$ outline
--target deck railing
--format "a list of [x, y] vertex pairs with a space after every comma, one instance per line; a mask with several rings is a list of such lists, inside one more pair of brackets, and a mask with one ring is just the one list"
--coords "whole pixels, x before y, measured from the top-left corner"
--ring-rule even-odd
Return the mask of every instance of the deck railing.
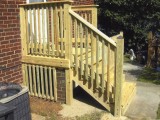
[[[74, 59], [75, 69], [77, 73], [79, 71], [78, 68], [80, 69], [80, 73], [79, 73], [82, 78], [83, 74], [85, 78], [84, 80], [89, 81], [89, 76], [91, 77], [90, 80], [90, 87], [91, 87], [95, 90], [99, 90], [99, 88], [101, 92], [106, 94], [109, 95], [111, 90], [114, 85], [114, 84], [109, 83], [111, 82], [110, 80], [112, 76], [112, 79], [116, 78], [110, 74], [115, 75], [114, 73], [115, 65], [115, 57], [116, 47], [116, 43], [93, 26], [86, 21], [82, 20], [82, 18], [76, 14], [76, 13], [71, 10], [70, 9], [71, 19], [72, 17], [72, 22], [74, 25], [75, 43], [75, 47], [72, 47], [72, 49], [75, 49], [75, 57], [74, 55], [75, 61]], [[90, 67], [88, 63], [90, 61], [91, 61], [91, 65]], [[109, 96], [108, 95], [106, 100], [109, 100]], [[79, 41], [77, 40], [80, 39], [80, 43], [78, 46]], [[80, 48], [80, 51], [77, 50]], [[82, 53], [85, 52], [85, 54]], [[91, 71], [91, 72], [89, 71], [90, 69]], [[113, 70], [112, 71], [112, 72], [109, 71]], [[101, 76], [102, 79], [100, 79]], [[95, 88], [94, 86], [95, 83]]]
[[[92, 9], [92, 19], [89, 13], [83, 15], [81, 12], [77, 12], [80, 8], [73, 7], [73, 10], [71, 10], [71, 1], [56, 1], [54, 2], [38, 3], [26, 4], [20, 6], [21, 27], [22, 49], [22, 61], [23, 77], [25, 82], [29, 87], [31, 96], [32, 95], [52, 100], [56, 100], [56, 78], [54, 78], [56, 73], [56, 68], [61, 68], [65, 69], [66, 83], [66, 103], [71, 105], [72, 97], [72, 80], [76, 81], [88, 92], [94, 97], [94, 94], [99, 94], [95, 98], [104, 106], [109, 110], [112, 111], [111, 104], [115, 107], [114, 110], [115, 115], [120, 115], [121, 107], [121, 96], [123, 73], [122, 64], [123, 66], [123, 38], [121, 37], [117, 38], [116, 42], [104, 34], [91, 24], [97, 24], [97, 21], [93, 21], [95, 16], [93, 14], [95, 10]], [[80, 6], [84, 9], [87, 10], [87, 7]], [[92, 22], [90, 24], [87, 20]], [[77, 13], [73, 12], [76, 11]], [[80, 15], [76, 14], [79, 13]]]
[[98, 5], [80, 5], [78, 6], [72, 6], [72, 10], [78, 14], [90, 23], [96, 27], [97, 27], [97, 9]]

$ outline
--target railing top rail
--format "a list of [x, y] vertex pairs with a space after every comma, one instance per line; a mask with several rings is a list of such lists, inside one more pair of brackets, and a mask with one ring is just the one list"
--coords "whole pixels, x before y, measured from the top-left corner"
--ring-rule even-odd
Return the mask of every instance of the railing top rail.
[[116, 42], [114, 41], [103, 33], [91, 24], [85, 20], [73, 11], [72, 11], [70, 8], [69, 13], [80, 21], [84, 24], [89, 28], [99, 35], [105, 40], [111, 44], [115, 47], [116, 47]]
[[83, 8], [96, 8], [100, 5], [76, 5], [72, 6], [72, 9]]
[[59, 1], [45, 2], [39, 2], [26, 4], [21, 4], [18, 6], [26, 6], [39, 5], [46, 5], [51, 4], [64, 3], [70, 3], [74, 2], [69, 0], [65, 0], [63, 1]]

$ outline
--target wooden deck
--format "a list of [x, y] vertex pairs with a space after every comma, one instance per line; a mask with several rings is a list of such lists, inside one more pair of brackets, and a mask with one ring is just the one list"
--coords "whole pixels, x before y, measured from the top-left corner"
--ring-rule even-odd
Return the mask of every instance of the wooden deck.
[[[57, 101], [57, 93], [56, 68], [61, 68], [65, 69], [66, 83], [66, 103], [71, 105], [73, 97], [73, 91], [72, 86], [74, 80], [77, 84], [81, 87], [104, 107], [116, 116], [120, 116], [124, 114], [136, 91], [135, 84], [131, 83], [125, 82], [124, 78], [123, 69], [123, 55], [124, 45], [123, 32], [117, 35], [110, 38], [96, 28], [97, 24], [97, 10], [95, 6], [76, 6], [72, 7], [71, 2], [67, 1], [55, 2], [40, 3], [28, 4], [24, 4], [20, 6], [21, 29], [22, 51], [22, 64], [24, 84], [28, 86], [31, 95], [50, 100], [54, 100]], [[91, 11], [82, 14], [80, 11]]]

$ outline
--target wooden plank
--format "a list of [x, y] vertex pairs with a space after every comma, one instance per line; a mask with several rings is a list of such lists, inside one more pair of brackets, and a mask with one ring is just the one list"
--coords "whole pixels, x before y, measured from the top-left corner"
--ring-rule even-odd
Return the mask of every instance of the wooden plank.
[[96, 8], [100, 5], [78, 5], [74, 6], [73, 4], [72, 9], [75, 11], [81, 11], [86, 10], [90, 10], [94, 8]]
[[[70, 48], [70, 64], [73, 68], [74, 65], [73, 60], [73, 56], [72, 58], [73, 54], [73, 50], [72, 52], [73, 48], [73, 45], [72, 47], [73, 43], [73, 38], [74, 40], [73, 36], [72, 32], [73, 34], [73, 23], [74, 23], [72, 18], [70, 15], [69, 18], [70, 24], [69, 22], [70, 26], [69, 24], [69, 29], [68, 29], [70, 33], [69, 37], [70, 41], [69, 46], [71, 46], [67, 48]], [[66, 52], [66, 48], [65, 51]], [[66, 55], [68, 54], [64, 54]], [[64, 30], [65, 32], [65, 29]], [[65, 43], [66, 45], [66, 42]]]
[[46, 65], [44, 68], [45, 74], [45, 89], [46, 99], [49, 99], [48, 86], [48, 77], [47, 73], [48, 73]]
[[22, 71], [23, 81], [23, 85], [26, 86], [27, 86], [26, 71], [25, 69], [26, 65], [24, 64], [22, 64]]
[[63, 56], [63, 19], [64, 21], [63, 14], [63, 9], [61, 4], [60, 9], [60, 34], [61, 42], [60, 40], [61, 46], [60, 44], [61, 50], [61, 56]]
[[86, 46], [85, 52], [86, 50], [85, 61], [85, 78], [88, 82], [88, 28], [86, 26], [85, 31], [86, 36], [85, 34], [86, 39], [85, 37], [86, 41], [86, 45], [85, 48]]
[[108, 57], [107, 55], [108, 60], [107, 65], [108, 63], [107, 68], [107, 100], [109, 103], [110, 90], [111, 83], [110, 76], [110, 59], [111, 61], [110, 56], [111, 56], [110, 53], [111, 55], [110, 44], [108, 42]]
[[32, 8], [30, 6], [29, 10], [30, 8], [29, 13], [30, 11], [30, 37], [31, 49], [31, 53], [32, 55], [34, 51], [33, 50], [33, 29], [32, 31], [33, 26], [32, 21], [33, 23], [32, 18]]
[[[52, 88], [53, 84], [53, 77], [51, 71], [51, 67], [49, 67], [49, 84], [50, 96], [50, 100], [51, 100], [55, 99], [53, 97], [53, 86]], [[54, 74], [53, 73], [53, 75], [54, 75]]]
[[51, 30], [52, 44], [52, 56], [56, 55], [54, 53], [54, 25], [55, 27], [54, 22], [54, 14], [53, 10], [54, 10], [53, 6], [51, 6]]
[[48, 52], [47, 50], [48, 53], [48, 57], [50, 54], [50, 29], [49, 16], [50, 18], [49, 13], [49, 6], [47, 6], [46, 9], [46, 14], [48, 15], [46, 15], [47, 29], [47, 44]]
[[33, 17], [34, 21], [33, 19], [34, 23], [34, 38], [33, 43], [34, 41], [34, 47], [33, 52], [36, 53], [37, 53], [37, 18], [36, 20], [37, 16], [36, 11], [36, 6], [34, 6], [33, 11], [34, 19]]
[[41, 5], [45, 5], [54, 4], [52, 5], [57, 4], [63, 4], [68, 3], [66, 4], [70, 3], [69, 4], [73, 2], [69, 0], [64, 0], [66, 1], [55, 1], [47, 2], [49, 1], [45, 2], [38, 2], [26, 4], [20, 4], [20, 6], [28, 6]]
[[36, 65], [36, 73], [37, 83], [38, 93], [38, 97], [41, 97], [40, 88], [41, 88], [40, 84], [40, 80], [39, 67], [40, 66]]
[[98, 20], [97, 14], [98, 16], [97, 10], [97, 6], [93, 7], [92, 8], [92, 23], [97, 29], [97, 18]]
[[27, 46], [26, 44], [27, 48], [27, 54], [31, 53], [30, 52], [29, 42], [30, 36], [29, 35], [29, 31], [28, 18], [28, 14], [29, 16], [28, 12], [29, 12], [27, 8], [25, 9], [25, 13], [26, 21], [25, 19], [26, 24], [25, 22], [26, 26], [26, 42]]
[[24, 63], [28, 63], [38, 65], [42, 65], [55, 67], [64, 68], [69, 68], [70, 64], [68, 59], [62, 59], [58, 58], [46, 57], [33, 56], [27, 55], [29, 56], [23, 56], [21, 62]]
[[27, 44], [26, 36], [27, 36], [26, 32], [27, 28], [26, 29], [27, 23], [26, 25], [27, 21], [25, 13], [25, 9], [22, 7], [20, 7], [20, 20], [21, 28], [20, 26], [21, 34], [21, 41], [22, 49], [21, 47], [22, 53], [22, 55], [27, 55], [27, 45], [26, 42]]
[[40, 66], [40, 73], [41, 77], [40, 75], [41, 79], [41, 84], [42, 94], [42, 98], [46, 98], [45, 94], [44, 93], [44, 71], [43, 66]]
[[[70, 17], [70, 15], [68, 11], [71, 9], [71, 5], [67, 4], [65, 4], [64, 7], [64, 19], [65, 17], [64, 22], [65, 29], [64, 32], [64, 38], [68, 39], [67, 40], [65, 44], [65, 59], [71, 59], [72, 55], [71, 52], [72, 54], [71, 49], [71, 43], [72, 45], [71, 38], [70, 39], [71, 36], [70, 30], [71, 32], [70, 28], [71, 30], [70, 26], [71, 28], [70, 23], [71, 25], [70, 20], [71, 22]], [[72, 78], [72, 70], [70, 65], [69, 64], [69, 69], [67, 69], [65, 70], [66, 80], [66, 104], [70, 104], [69, 105], [72, 103], [73, 97], [73, 91], [72, 89], [73, 85], [72, 81], [73, 83]]]
[[99, 86], [99, 69], [98, 71], [99, 63], [99, 36], [97, 34], [96, 39], [96, 88], [100, 87]]
[[39, 16], [41, 16], [40, 11], [40, 7], [42, 6], [38, 6], [38, 31], [39, 43], [38, 50], [39, 48], [39, 53], [42, 54], [42, 46], [41, 33], [41, 20], [40, 22], [41, 17]]
[[115, 92], [115, 102], [114, 115], [117, 116], [121, 116], [121, 107], [122, 103], [121, 105], [122, 101], [121, 102], [122, 98], [122, 89], [123, 85], [122, 87], [123, 71], [123, 60], [124, 44], [124, 39], [119, 39], [117, 40], [117, 44], [116, 59], [116, 80], [115, 87], [116, 85]]
[[102, 42], [102, 93], [104, 93], [105, 88], [104, 90], [105, 85], [104, 87], [105, 80], [104, 78], [105, 74], [104, 76], [105, 72], [105, 44], [103, 39]]
[[74, 26], [75, 26], [74, 30], [75, 44], [75, 71], [78, 72], [78, 45], [77, 38], [78, 40], [77, 36], [78, 36], [77, 32], [78, 28], [77, 25], [77, 21], [78, 20], [74, 19], [75, 21], [74, 22]]
[[81, 22], [80, 24], [80, 74], [81, 78], [83, 74], [83, 28]]
[[45, 19], [44, 21], [45, 17], [45, 10], [43, 5], [42, 8], [42, 30], [43, 38], [42, 36], [43, 40], [43, 43], [42, 41], [43, 47], [43, 55], [47, 54], [46, 53], [45, 42]]
[[59, 49], [60, 51], [59, 44], [59, 36], [60, 32], [59, 27], [60, 27], [59, 22], [60, 17], [59, 19], [59, 13], [57, 9], [58, 9], [56, 5], [55, 9], [56, 13], [56, 28], [57, 32], [56, 39], [57, 37], [56, 42], [57, 40], [56, 45], [57, 49], [56, 47], [57, 51], [57, 54], [56, 52], [57, 56], [59, 56]]
[[33, 81], [32, 76], [32, 69], [30, 64], [29, 66], [29, 84], [30, 88], [29, 86], [30, 90], [30, 94], [34, 96], [33, 89], [32, 84], [33, 86], [33, 82], [32, 79]]
[[54, 88], [54, 100], [57, 101], [57, 81], [56, 70], [57, 69], [53, 68], [53, 76]]
[[94, 55], [95, 47], [95, 43], [94, 45], [95, 41], [93, 38], [94, 38], [93, 33], [92, 31], [91, 33], [91, 88], [93, 91], [94, 79], [94, 59], [95, 53]]
[[32, 69], [33, 79], [33, 86], [34, 94], [37, 98], [38, 95], [37, 92], [36, 88], [37, 89], [36, 77], [35, 72], [35, 65], [32, 65]]
[[28, 70], [28, 66], [29, 65], [25, 64], [25, 77], [26, 81], [26, 85], [29, 89], [29, 83], [28, 74], [29, 76]]

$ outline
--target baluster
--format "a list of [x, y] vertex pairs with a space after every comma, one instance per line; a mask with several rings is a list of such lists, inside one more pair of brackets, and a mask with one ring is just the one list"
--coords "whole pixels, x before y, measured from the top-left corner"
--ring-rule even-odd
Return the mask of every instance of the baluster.
[[82, 23], [80, 23], [80, 74], [81, 78], [83, 74], [83, 30]]
[[75, 43], [75, 69], [77, 73], [78, 71], [78, 50], [77, 37], [77, 20], [75, 18], [74, 23], [75, 23], [74, 26], [75, 27], [74, 29], [75, 33], [74, 31]]
[[36, 7], [35, 5], [33, 10], [34, 20], [34, 41], [33, 39], [34, 44], [34, 48], [33, 51], [34, 49], [34, 54], [38, 53], [37, 52], [37, 18], [36, 20], [37, 16], [36, 11]]
[[110, 51], [111, 53], [110, 48], [110, 44], [108, 42], [108, 59], [107, 72], [107, 93], [108, 103], [109, 101], [110, 87], [111, 83], [110, 78]]
[[44, 21], [45, 18], [44, 13], [45, 15], [45, 10], [43, 5], [42, 7], [42, 27], [43, 41], [43, 55], [47, 54], [46, 53], [45, 42], [45, 19]]
[[41, 86], [42, 94], [42, 98], [46, 98], [45, 94], [44, 93], [44, 86], [45, 88], [44, 83], [44, 69], [41, 65], [40, 67], [41, 77]]
[[54, 21], [54, 14], [53, 9], [54, 9], [52, 5], [51, 7], [51, 30], [52, 44], [52, 56], [54, 56], [54, 26], [55, 28]]
[[37, 86], [35, 73], [35, 65], [32, 65], [33, 75], [33, 84], [34, 90], [34, 94], [37, 98], [38, 94], [37, 96], [37, 89], [36, 91]]
[[94, 79], [94, 59], [95, 53], [94, 55], [95, 47], [95, 39], [93, 39], [94, 35], [93, 37], [93, 32], [91, 32], [91, 87], [93, 90], [93, 85], [94, 81], [93, 83]]
[[33, 34], [32, 27], [33, 29], [32, 20], [32, 7], [31, 5], [29, 9], [30, 15], [30, 37], [31, 49], [31, 54], [33, 54]]
[[63, 15], [62, 6], [60, 6], [60, 31], [61, 43], [60, 48], [61, 46], [61, 56], [63, 56], [63, 21], [64, 23], [63, 19], [64, 21]]
[[88, 82], [88, 28], [86, 26], [85, 30], [86, 32], [85, 33], [86, 39], [85, 37], [86, 41], [86, 45], [85, 48], [86, 46], [85, 51], [86, 51], [85, 58], [86, 63], [85, 68], [85, 78]]
[[46, 98], [49, 99], [48, 88], [48, 73], [47, 75], [48, 71], [46, 66], [44, 67], [45, 73], [45, 88]]
[[29, 81], [30, 91], [31, 95], [34, 95], [33, 92], [32, 84], [33, 86], [32, 81], [32, 69], [30, 64], [29, 66], [29, 77], [30, 83]]
[[50, 100], [53, 100], [53, 86], [52, 88], [53, 85], [52, 80], [53, 82], [53, 77], [51, 73], [51, 67], [49, 67], [49, 82], [50, 94]]
[[50, 31], [49, 18], [49, 6], [46, 7], [46, 11], [47, 17], [46, 15], [47, 19], [46, 17], [47, 27], [47, 42], [48, 54], [49, 57], [50, 53]]
[[56, 70], [57, 69], [53, 68], [53, 76], [54, 88], [54, 100], [57, 101], [57, 81]]
[[39, 67], [40, 66], [36, 65], [36, 71], [37, 75], [36, 73], [37, 77], [37, 81], [38, 85], [37, 84], [38, 90], [38, 97], [41, 97], [40, 90], [40, 80]]
[[96, 39], [96, 88], [100, 87], [99, 86], [99, 73], [98, 69], [99, 65], [99, 36], [97, 34]]
[[40, 7], [42, 6], [38, 6], [38, 30], [39, 42], [39, 46], [38, 47], [39, 51], [38, 51], [41, 56], [42, 52], [42, 46], [41, 33], [41, 24], [40, 17], [41, 19], [40, 15], [41, 17], [40, 12]]
[[105, 80], [104, 75], [105, 77], [105, 43], [103, 39], [102, 42], [102, 93], [104, 93], [104, 88]]
[[29, 33], [29, 29], [28, 25], [29, 27], [28, 22], [28, 14], [29, 16], [28, 11], [29, 13], [28, 8], [27, 6], [25, 10], [26, 24], [26, 38], [27, 50], [27, 54], [30, 54], [30, 49], [29, 44], [30, 38]]

